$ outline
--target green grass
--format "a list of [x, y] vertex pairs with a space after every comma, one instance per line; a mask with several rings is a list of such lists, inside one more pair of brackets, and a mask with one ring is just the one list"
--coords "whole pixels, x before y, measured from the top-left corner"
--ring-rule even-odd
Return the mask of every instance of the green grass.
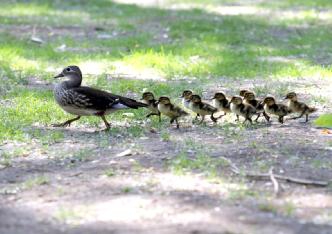
[[114, 169], [112, 168], [105, 170], [104, 174], [108, 177], [112, 177], [116, 175], [116, 173]]
[[[209, 151], [211, 150], [211, 147], [208, 148], [204, 145], [190, 138], [185, 140], [181, 146], [181, 152], [173, 159], [169, 162], [169, 166], [172, 171], [177, 174], [182, 174], [188, 172], [194, 171], [198, 171], [203, 173], [209, 178], [213, 179], [218, 177], [218, 172], [220, 172], [220, 168], [228, 165], [228, 162], [221, 158], [214, 158], [209, 155]], [[188, 155], [191, 153], [192, 155]]]
[[[67, 1], [36, 0], [26, 1], [3, 0], [1, 4], [0, 15], [0, 100], [6, 100], [0, 103], [0, 142], [6, 140], [28, 140], [34, 138], [41, 139], [35, 126], [46, 126], [52, 123], [63, 121], [71, 117], [63, 112], [54, 102], [52, 92], [44, 89], [35, 89], [27, 88], [28, 80], [32, 77], [52, 83], [52, 76], [60, 71], [65, 65], [74, 64], [81, 66], [85, 76], [84, 84], [102, 88], [120, 94], [131, 94], [139, 98], [145, 87], [159, 95], [166, 94], [177, 98], [183, 88], [192, 88], [201, 93], [205, 85], [218, 82], [220, 77], [231, 79], [248, 79], [263, 78], [270, 79], [308, 77], [330, 78], [332, 74], [331, 61], [332, 46], [330, 25], [332, 21], [331, 13], [327, 12], [324, 19], [318, 15], [320, 9], [328, 9], [332, 7], [330, 1], [325, 0], [313, 1], [305, 0], [263, 1], [250, 6], [255, 8], [277, 12], [271, 15], [254, 14], [247, 15], [219, 14], [217, 8], [225, 6], [234, 7], [236, 2], [228, 0], [221, 1], [211, 0], [206, 1], [190, 0], [170, 0], [159, 6], [142, 7], [138, 5], [122, 4], [106, 0], [90, 1], [85, 0]], [[135, 77], [153, 77], [158, 81], [128, 79], [111, 79], [107, 74], [118, 74], [120, 78], [123, 72]], [[96, 117], [86, 117], [78, 121], [76, 125], [101, 126], [101, 120]], [[127, 134], [134, 136], [141, 136], [145, 133], [140, 126], [136, 125], [129, 128]], [[193, 5], [195, 8], [171, 10], [168, 8], [179, 3]], [[44, 44], [37, 44], [29, 40], [34, 30], [36, 36], [43, 38]], [[59, 132], [43, 141], [52, 143], [62, 139], [61, 133]], [[143, 119], [144, 110], [137, 110], [128, 120]], [[109, 117], [114, 121], [122, 121], [122, 112]], [[276, 93], [286, 92], [287, 86], [274, 87]], [[271, 87], [258, 88], [258, 93], [267, 93]], [[279, 17], [282, 12], [292, 12], [286, 17]], [[62, 45], [66, 45], [65, 52], [57, 49]], [[174, 80], [177, 82], [169, 83], [157, 79]], [[156, 127], [157, 121], [153, 118], [152, 125]], [[168, 140], [167, 132], [161, 137]], [[103, 33], [108, 39], [100, 37]], [[103, 31], [94, 30], [101, 27]], [[244, 2], [238, 5], [247, 6]], [[188, 84], [189, 79], [195, 82]]]
[[37, 186], [48, 184], [50, 183], [50, 179], [48, 177], [44, 176], [36, 176], [38, 177], [33, 177], [24, 181], [22, 185], [24, 189], [30, 189]]
[[316, 119], [315, 122], [314, 122], [316, 126], [321, 127], [325, 127], [332, 128], [332, 114], [325, 114], [320, 116], [318, 116], [320, 117]]

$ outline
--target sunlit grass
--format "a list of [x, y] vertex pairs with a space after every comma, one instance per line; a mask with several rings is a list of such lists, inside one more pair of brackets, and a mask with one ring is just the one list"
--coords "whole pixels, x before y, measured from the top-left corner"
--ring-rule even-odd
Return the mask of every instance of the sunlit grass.
[[[330, 64], [332, 49], [331, 32], [329, 24], [331, 1], [301, 1], [295, 0], [279, 1], [264, 1], [251, 6], [276, 12], [270, 15], [253, 14], [249, 17], [244, 14], [221, 14], [209, 11], [209, 7], [232, 6], [232, 1], [199, 1], [194, 0], [166, 1], [164, 6], [139, 7], [139, 5], [121, 4], [107, 0], [91, 1], [80, 0], [76, 1], [17, 1], [5, 0], [0, 10], [1, 27], [11, 25], [0, 32], [0, 98], [9, 104], [1, 105], [0, 120], [1, 140], [20, 138], [28, 139], [27, 130], [32, 124], [46, 126], [51, 123], [64, 121], [72, 116], [65, 113], [54, 103], [52, 91], [26, 89], [25, 85], [30, 77], [53, 82], [51, 77], [65, 66], [71, 64], [80, 65], [84, 75], [84, 84], [104, 89], [116, 93], [140, 98], [141, 93], [147, 88], [159, 95], [179, 96], [182, 89], [191, 88], [201, 92], [205, 84], [216, 81], [221, 77], [229, 79], [238, 78], [248, 79], [263, 78], [269, 79], [309, 77], [330, 79], [332, 72]], [[86, 117], [75, 124], [79, 125], [100, 126], [100, 119], [96, 117]], [[37, 44], [29, 41], [35, 27], [37, 35], [43, 38], [44, 44]], [[174, 4], [189, 4], [199, 5], [198, 9], [189, 8], [169, 9]], [[145, 110], [134, 111], [133, 119], [142, 119]], [[121, 119], [121, 112], [110, 117], [116, 121]], [[319, 10], [326, 7], [325, 15], [322, 19]], [[168, 83], [164, 81], [171, 80], [184, 80], [184, 82]], [[20, 30], [26, 27], [32, 31], [22, 34]], [[61, 33], [52, 34], [55, 26]], [[194, 79], [196, 83], [191, 85], [185, 82]], [[64, 50], [58, 50], [62, 45], [66, 45]], [[98, 36], [105, 33], [106, 39]], [[102, 31], [95, 30], [98, 26]]]

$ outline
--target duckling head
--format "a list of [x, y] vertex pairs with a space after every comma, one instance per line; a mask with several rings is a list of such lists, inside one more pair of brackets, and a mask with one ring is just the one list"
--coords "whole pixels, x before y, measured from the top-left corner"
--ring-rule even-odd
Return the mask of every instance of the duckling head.
[[226, 99], [226, 95], [222, 92], [218, 92], [216, 93], [215, 93], [213, 98], [211, 99], [215, 99], [219, 101]]
[[285, 98], [286, 99], [288, 99], [292, 101], [297, 101], [297, 94], [295, 92], [291, 92], [287, 94]]
[[242, 101], [242, 97], [238, 96], [233, 96], [231, 99], [231, 103], [235, 104], [236, 105], [240, 105], [241, 104], [243, 100]]
[[181, 96], [181, 98], [184, 98], [186, 100], [190, 100], [190, 99], [193, 94], [194, 93], [190, 90], [184, 90]]
[[268, 105], [269, 106], [270, 106], [276, 103], [275, 98], [271, 96], [267, 97], [266, 97], [263, 102], [263, 103]]
[[201, 101], [201, 97], [198, 95], [192, 95], [190, 101], [194, 103], [200, 103]]
[[249, 91], [250, 92], [246, 92], [244, 95], [244, 99], [249, 100], [247, 101], [254, 100], [255, 100], [255, 94], [254, 93]]
[[154, 96], [152, 92], [144, 92], [142, 95], [142, 100], [150, 101], [154, 100]]
[[170, 104], [171, 103], [169, 98], [165, 96], [161, 96], [158, 100], [158, 103], [163, 104]]
[[248, 92], [252, 92], [246, 89], [242, 89], [241, 91], [240, 89], [239, 95], [242, 97], [244, 97], [245, 93]]

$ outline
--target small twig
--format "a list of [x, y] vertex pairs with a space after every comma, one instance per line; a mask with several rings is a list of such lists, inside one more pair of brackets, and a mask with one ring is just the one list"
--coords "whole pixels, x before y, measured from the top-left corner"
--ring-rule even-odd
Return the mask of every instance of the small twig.
[[[306, 185], [319, 186], [325, 187], [329, 185], [330, 182], [328, 181], [313, 180], [297, 178], [293, 177], [275, 174], [272, 176], [276, 179], [283, 180], [287, 182], [289, 182]], [[220, 157], [223, 159], [228, 162], [229, 165], [231, 169], [231, 171], [238, 175], [242, 175], [246, 177], [250, 177], [254, 179], [271, 180], [272, 180], [271, 177], [270, 173], [260, 173], [246, 172], [240, 171], [240, 169], [229, 159], [224, 157]]]
[[272, 182], [273, 183], [275, 196], [278, 197], [279, 195], [279, 184], [275, 177], [273, 173], [273, 167], [271, 167], [269, 171], [270, 178]]

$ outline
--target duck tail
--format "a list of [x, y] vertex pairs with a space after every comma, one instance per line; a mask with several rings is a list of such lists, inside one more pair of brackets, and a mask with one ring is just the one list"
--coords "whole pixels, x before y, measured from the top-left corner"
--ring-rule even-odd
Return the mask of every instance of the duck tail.
[[148, 107], [148, 104], [143, 103], [135, 100], [133, 99], [121, 97], [120, 99], [120, 103], [125, 105], [130, 108], [137, 109], [141, 107]]

